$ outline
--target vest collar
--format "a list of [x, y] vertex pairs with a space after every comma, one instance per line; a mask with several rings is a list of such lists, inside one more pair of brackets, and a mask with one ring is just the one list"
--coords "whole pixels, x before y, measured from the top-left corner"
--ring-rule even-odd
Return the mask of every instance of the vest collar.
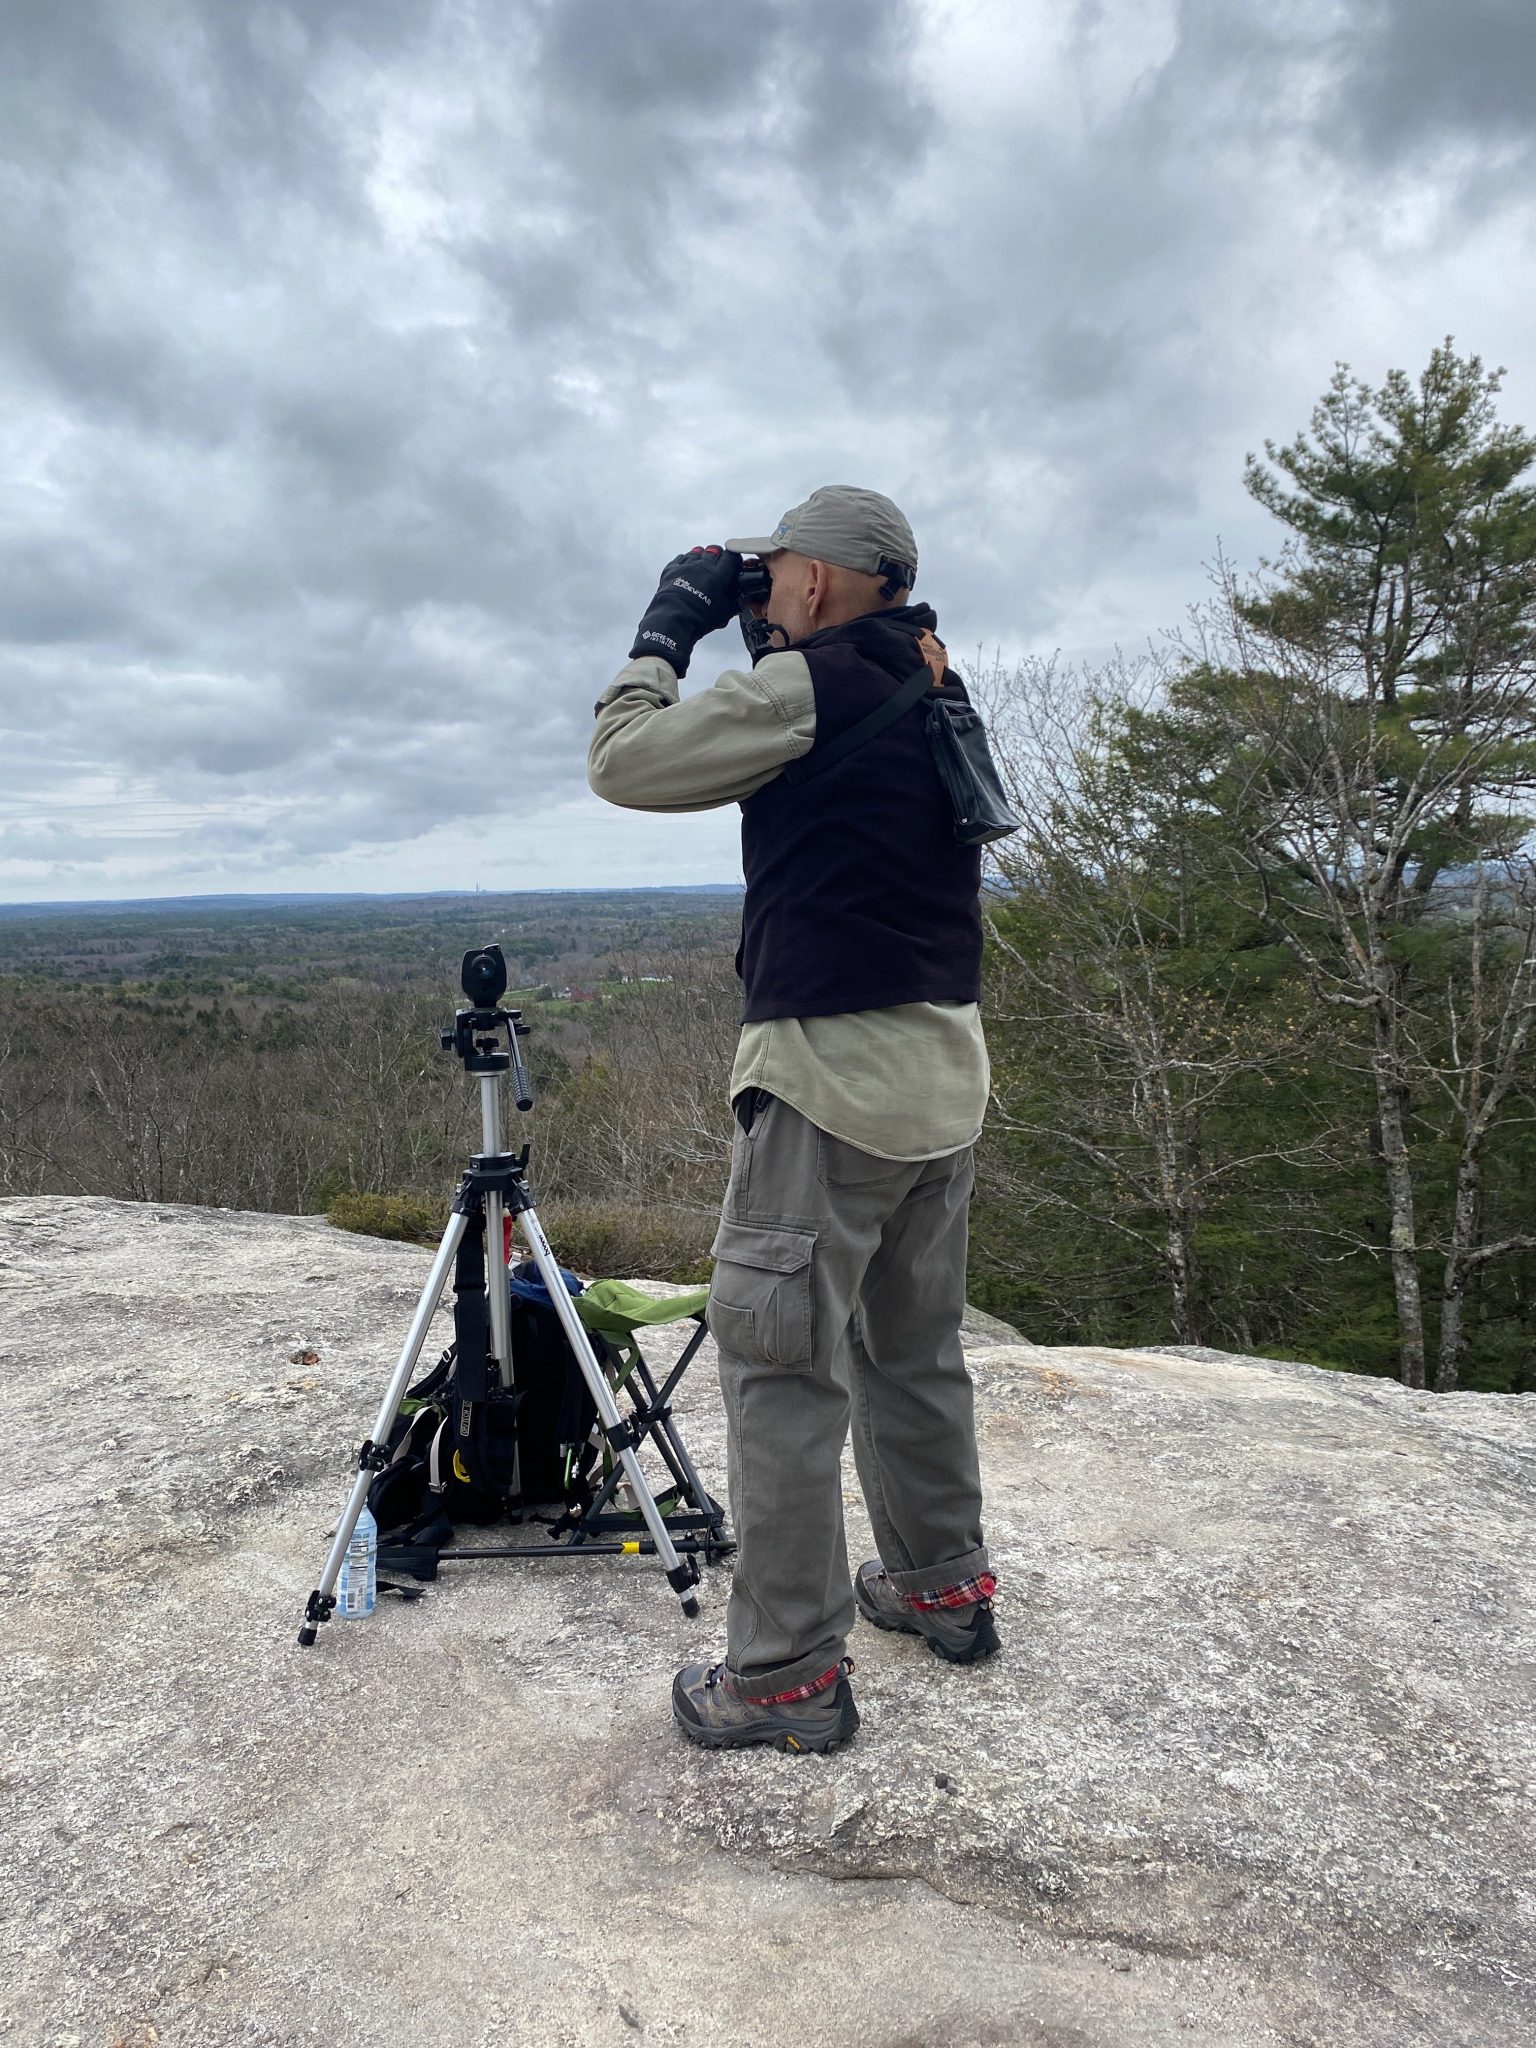
[[884, 667], [899, 669], [912, 667], [912, 642], [925, 630], [936, 633], [937, 617], [931, 605], [917, 603], [870, 613], [828, 628], [793, 644], [789, 650], [807, 654], [831, 645], [850, 645]]

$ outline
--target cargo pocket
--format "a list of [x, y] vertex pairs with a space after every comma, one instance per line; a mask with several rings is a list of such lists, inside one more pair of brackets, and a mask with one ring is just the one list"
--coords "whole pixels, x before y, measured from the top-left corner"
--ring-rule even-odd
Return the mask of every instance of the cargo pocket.
[[707, 1323], [720, 1348], [732, 1358], [797, 1370], [810, 1370], [813, 1332], [812, 1258], [816, 1234], [809, 1229], [722, 1221], [711, 1248], [715, 1261], [707, 1310]]

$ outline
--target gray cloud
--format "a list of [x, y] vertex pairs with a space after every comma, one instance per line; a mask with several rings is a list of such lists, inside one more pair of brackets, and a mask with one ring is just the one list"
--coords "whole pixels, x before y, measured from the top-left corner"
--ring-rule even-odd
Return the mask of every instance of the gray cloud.
[[1219, 533], [1241, 554], [1265, 538], [1239, 487], [1243, 450], [1296, 425], [1340, 353], [1369, 373], [1418, 360], [1445, 329], [1511, 367], [1511, 408], [1536, 413], [1536, 360], [1505, 283], [1530, 241], [1529, 24], [1524, 8], [1313, 0], [1273, 21], [1216, 0], [1060, 0], [1025, 15], [1002, 0], [701, 8], [611, 0], [155, 1], [12, 8], [0, 82], [0, 770], [0, 897], [290, 880], [425, 887], [465, 880], [457, 821], [488, 805], [513, 846], [536, 829], [573, 876], [629, 847], [638, 873], [685, 843], [725, 849], [726, 828], [603, 820], [580, 800], [589, 702], [620, 659], [659, 562], [687, 541], [761, 522], [832, 474], [886, 488], [908, 505], [951, 640], [1101, 648], [1176, 620]]
[[1424, 153], [1444, 144], [1472, 158], [1512, 143], [1528, 164], [1536, 138], [1536, 12], [1523, 0], [1461, 0], [1452, 8], [1433, 0], [1376, 0], [1361, 8], [1341, 38], [1346, 60], [1328, 109], [1341, 134], [1376, 162], [1394, 167], [1423, 160]]

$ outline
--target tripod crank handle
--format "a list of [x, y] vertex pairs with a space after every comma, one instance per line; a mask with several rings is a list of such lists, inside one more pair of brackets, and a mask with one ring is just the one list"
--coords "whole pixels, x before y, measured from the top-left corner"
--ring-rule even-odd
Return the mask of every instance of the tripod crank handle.
[[530, 1079], [519, 1048], [519, 1030], [516, 1022], [509, 1020], [508, 1036], [516, 1107], [521, 1113], [532, 1109], [534, 1099]]

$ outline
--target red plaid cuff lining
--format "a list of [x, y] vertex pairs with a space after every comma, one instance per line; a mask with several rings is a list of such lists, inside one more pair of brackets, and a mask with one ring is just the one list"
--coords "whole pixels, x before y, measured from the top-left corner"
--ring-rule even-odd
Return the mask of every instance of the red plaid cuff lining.
[[733, 1686], [739, 1697], [758, 1705], [793, 1704], [813, 1697], [832, 1686], [844, 1673], [853, 1671], [853, 1659], [846, 1658], [817, 1678], [790, 1689], [770, 1695], [756, 1695], [748, 1694]]
[[995, 1575], [985, 1573], [940, 1590], [904, 1596], [911, 1607], [923, 1611], [963, 1607], [984, 1600], [989, 1600], [995, 1595], [997, 1583]]

